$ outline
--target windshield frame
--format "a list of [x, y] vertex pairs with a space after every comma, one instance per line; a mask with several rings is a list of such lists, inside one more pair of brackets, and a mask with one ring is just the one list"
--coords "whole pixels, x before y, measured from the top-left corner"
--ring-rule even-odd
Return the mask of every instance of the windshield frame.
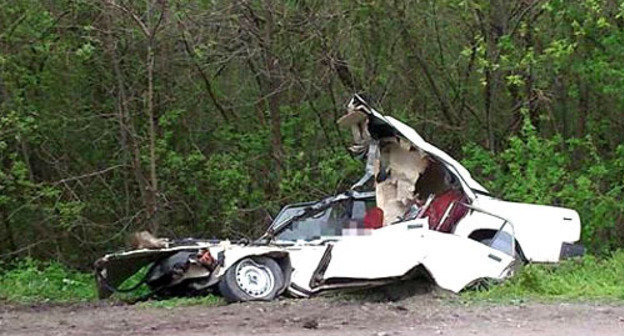
[[[304, 219], [324, 211], [333, 205], [339, 202], [351, 199], [352, 200], [356, 200], [374, 198], [376, 199], [376, 191], [366, 191], [362, 192], [350, 190], [334, 196], [327, 197], [319, 201], [313, 202], [303, 202], [285, 206], [276, 217], [276, 219], [269, 228], [264, 236], [268, 236], [270, 241], [273, 241], [275, 237], [289, 226], [293, 221]], [[305, 207], [300, 215], [296, 215], [288, 219], [288, 220], [277, 223], [277, 219], [282, 213], [284, 211], [295, 206], [299, 206], [309, 204], [311, 205]]]
[[[293, 208], [300, 207], [301, 207], [304, 212], [306, 208], [313, 205], [317, 203], [317, 201], [309, 201], [307, 202], [301, 202], [297, 203], [289, 204], [283, 207], [275, 217], [275, 218], [271, 224], [268, 229], [269, 230], [273, 229], [278, 226], [283, 222], [289, 221], [292, 217], [284, 221], [278, 221], [283, 214], [287, 211]], [[293, 216], [294, 217], [297, 215]]]

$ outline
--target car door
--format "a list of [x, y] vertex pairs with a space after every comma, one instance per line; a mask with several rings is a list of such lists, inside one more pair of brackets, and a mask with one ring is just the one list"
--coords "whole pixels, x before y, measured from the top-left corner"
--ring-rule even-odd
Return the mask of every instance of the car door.
[[381, 228], [370, 235], [356, 240], [343, 240], [334, 244], [329, 259], [322, 275], [322, 281], [319, 285], [334, 283], [339, 280], [343, 283], [350, 280], [356, 282], [364, 280], [375, 280], [397, 278], [405, 275], [417, 266], [422, 265], [442, 288], [457, 292], [473, 281], [483, 278], [503, 279], [514, 257], [472, 240], [454, 235], [429, 230], [425, 219], [417, 219]]

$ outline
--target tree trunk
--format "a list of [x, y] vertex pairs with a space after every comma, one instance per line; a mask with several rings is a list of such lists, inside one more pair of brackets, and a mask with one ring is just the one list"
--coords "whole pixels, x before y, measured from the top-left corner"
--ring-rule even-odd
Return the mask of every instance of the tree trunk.
[[484, 104], [489, 146], [491, 151], [496, 151], [496, 139], [494, 129], [494, 114], [501, 112], [502, 73], [495, 65], [499, 64], [500, 56], [500, 52], [498, 48], [498, 44], [500, 37], [505, 33], [505, 0], [490, 0], [490, 4], [487, 23], [489, 23], [486, 28], [487, 38], [487, 48], [486, 55], [489, 65], [485, 74], [486, 79]]
[[267, 85], [269, 89], [266, 94], [270, 118], [271, 141], [272, 151], [272, 156], [275, 162], [275, 171], [276, 179], [279, 183], [281, 179], [281, 171], [283, 167], [284, 150], [283, 149], [281, 128], [280, 101], [280, 84], [276, 78], [277, 74], [277, 60], [271, 56], [267, 56], [266, 59], [268, 72]]
[[279, 60], [273, 53], [272, 47], [274, 43], [273, 36], [275, 27], [274, 18], [274, 14], [275, 10], [274, 5], [271, 1], [266, 1], [266, 11], [263, 37], [260, 44], [263, 49], [262, 52], [264, 56], [265, 77], [263, 95], [266, 100], [270, 119], [271, 147], [271, 155], [275, 163], [274, 170], [275, 180], [271, 188], [274, 193], [277, 193], [283, 167], [284, 150], [282, 142], [280, 106], [281, 84], [279, 64]]
[[[112, 32], [106, 35], [105, 43], [111, 58], [112, 67], [116, 85], [117, 101], [117, 121], [119, 128], [119, 134], [120, 144], [123, 150], [122, 159], [124, 164], [129, 161], [131, 162], [131, 168], [140, 192], [141, 198], [145, 207], [147, 208], [147, 181], [144, 175], [140, 159], [140, 151], [139, 146], [134, 136], [135, 130], [128, 106], [128, 99], [125, 87], [124, 76], [121, 70], [119, 56], [118, 58], [116, 44]], [[126, 206], [127, 214], [130, 210], [129, 201], [130, 195], [128, 181], [124, 178], [124, 189], [127, 197]], [[113, 18], [111, 13], [107, 21], [109, 31], [113, 30]]]
[[578, 114], [579, 112], [578, 121], [578, 126], [577, 130], [579, 138], [586, 135], [586, 126], [587, 116], [590, 110], [589, 105], [590, 93], [585, 82], [579, 78], [578, 81], [578, 85], [580, 93], [579, 96], [579, 103]]
[[147, 80], [148, 84], [147, 93], [147, 116], [149, 120], [149, 149], [150, 181], [147, 200], [147, 209], [149, 217], [149, 222], [148, 226], [149, 230], [152, 234], [156, 235], [159, 228], [158, 216], [158, 186], [156, 154], [156, 117], [154, 111], [154, 90], [153, 86], [154, 78], [154, 64], [155, 60], [153, 48], [153, 36], [150, 35], [147, 50]]
[[[147, 193], [147, 212], [149, 217], [148, 228], [151, 233], [156, 235], [159, 228], [158, 213], [158, 186], [156, 148], [156, 118], [154, 108], [154, 69], [155, 63], [154, 40], [157, 27], [151, 27], [149, 20], [152, 11], [151, 2], [147, 1], [147, 17], [149, 34], [146, 39], [148, 39], [146, 60], [147, 76], [146, 109], [146, 113], [148, 118], [149, 128], [149, 170], [150, 181]], [[163, 11], [165, 10], [163, 2]]]
[[[527, 106], [531, 123], [539, 133], [540, 125], [538, 103], [534, 85], [535, 80], [534, 71], [531, 63], [527, 65], [525, 82], [526, 94]], [[532, 20], [526, 20], [527, 23], [525, 39], [525, 52], [530, 52], [530, 49], [534, 47], [533, 35]]]

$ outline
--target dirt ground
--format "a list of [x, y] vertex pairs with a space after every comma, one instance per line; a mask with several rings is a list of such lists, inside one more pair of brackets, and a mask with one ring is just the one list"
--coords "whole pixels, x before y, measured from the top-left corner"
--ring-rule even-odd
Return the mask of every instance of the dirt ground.
[[526, 304], [510, 305], [477, 304], [463, 305], [459, 299], [430, 292], [411, 296], [398, 301], [347, 296], [306, 299], [283, 299], [273, 302], [241, 303], [215, 307], [148, 308], [140, 305], [113, 305], [105, 303], [57, 306], [23, 306], [5, 305], [0, 308], [0, 335], [177, 335], [184, 336], [207, 335], [362, 335], [373, 336], [410, 335], [567, 335], [624, 335], [624, 305], [579, 303]]

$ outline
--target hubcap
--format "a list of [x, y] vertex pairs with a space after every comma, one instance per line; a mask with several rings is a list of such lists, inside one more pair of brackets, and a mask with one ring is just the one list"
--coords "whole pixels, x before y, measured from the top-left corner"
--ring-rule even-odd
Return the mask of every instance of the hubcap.
[[250, 259], [246, 259], [239, 263], [236, 268], [236, 281], [239, 288], [249, 295], [255, 298], [260, 298], [266, 296], [273, 290], [275, 283], [274, 276], [268, 267], [256, 263]]

